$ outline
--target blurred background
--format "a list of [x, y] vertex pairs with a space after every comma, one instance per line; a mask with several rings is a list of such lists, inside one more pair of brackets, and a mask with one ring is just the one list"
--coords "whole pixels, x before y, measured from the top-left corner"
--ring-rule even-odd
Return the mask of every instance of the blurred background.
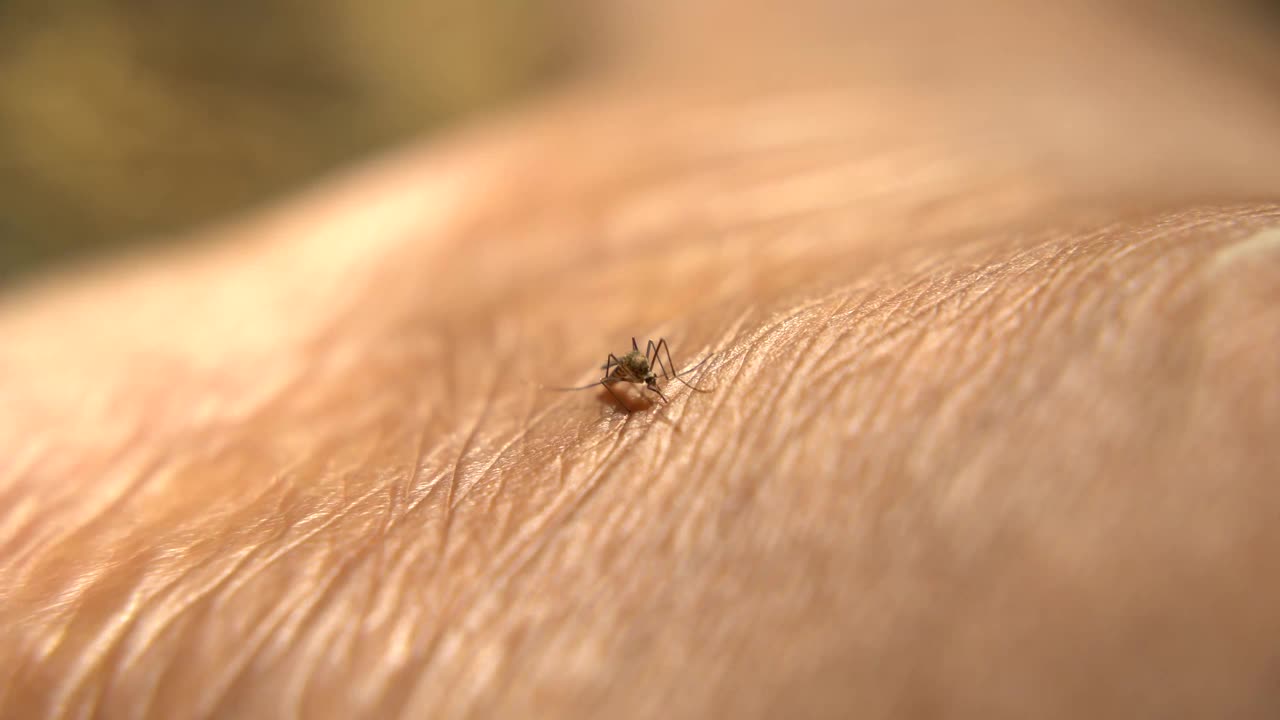
[[[357, 158], [518, 99], [592, 66], [616, 38], [602, 40], [601, 8], [627, 5], [566, 0], [82, 0], [70, 4], [39, 0], [0, 0], [0, 293], [22, 279], [69, 261], [95, 258], [115, 249], [179, 237], [182, 231], [271, 200]], [[1280, 3], [1275, 0], [1182, 1], [1205, 22], [1265, 31], [1280, 39]], [[633, 23], [649, 6], [632, 3], [616, 17]]]
[[25, 275], [77, 257], [162, 238], [274, 197], [357, 157], [509, 100], [565, 74], [575, 58], [575, 26], [567, 3], [550, 0], [85, 0], [66, 4], [41, 0], [0, 0], [0, 290]]

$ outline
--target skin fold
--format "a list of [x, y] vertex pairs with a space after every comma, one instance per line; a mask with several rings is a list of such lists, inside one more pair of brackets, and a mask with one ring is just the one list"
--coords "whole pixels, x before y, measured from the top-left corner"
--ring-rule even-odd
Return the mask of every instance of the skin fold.
[[[52, 278], [0, 301], [0, 716], [19, 717], [1256, 717], [1280, 715], [1280, 523], [1280, 140], [1280, 107], [1265, 64], [1232, 36], [1187, 33], [1189, 21], [1110, 5], [991, 2], [905, 13], [899, 5], [816, 3], [810, 12], [663, 9], [645, 32], [666, 44], [627, 43], [625, 11], [600, 30], [619, 49], [604, 71], [503, 114], [370, 162], [277, 206], [208, 231], [191, 247]], [[632, 340], [667, 339], [677, 364], [709, 394], [666, 383], [667, 407], [624, 388], [636, 413], [626, 414], [603, 388], [564, 394], [544, 388], [589, 383]]]

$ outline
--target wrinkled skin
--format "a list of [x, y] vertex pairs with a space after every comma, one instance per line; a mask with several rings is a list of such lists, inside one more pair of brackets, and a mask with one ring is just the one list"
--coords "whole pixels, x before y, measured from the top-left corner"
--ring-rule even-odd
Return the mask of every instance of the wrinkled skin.
[[[904, 17], [886, 7], [869, 23], [809, 14], [811, 24], [767, 18], [722, 35], [715, 53], [688, 40], [717, 15], [672, 19], [663, 51], [629, 50], [612, 72], [453, 136], [395, 154], [269, 212], [219, 230], [195, 249], [62, 278], [8, 297], [0, 307], [0, 700], [5, 717], [916, 717], [1275, 717], [1280, 714], [1280, 522], [1280, 141], [1280, 105], [1256, 59], [1106, 6], [976, 12], [958, 7]], [[682, 368], [713, 354], [693, 376], [712, 393], [665, 384], [671, 402], [622, 411], [603, 389], [560, 395], [539, 386], [590, 383], [607, 353], [628, 350], [631, 338], [666, 337]], [[761, 27], [779, 48], [750, 52]]]

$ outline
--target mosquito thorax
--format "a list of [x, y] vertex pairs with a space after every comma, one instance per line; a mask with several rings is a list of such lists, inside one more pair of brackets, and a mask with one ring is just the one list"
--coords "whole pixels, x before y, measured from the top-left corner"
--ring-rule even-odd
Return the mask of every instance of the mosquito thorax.
[[648, 361], [643, 354], [637, 351], [633, 350], [622, 356], [619, 360], [620, 365], [636, 376], [642, 378], [649, 374], [649, 365]]

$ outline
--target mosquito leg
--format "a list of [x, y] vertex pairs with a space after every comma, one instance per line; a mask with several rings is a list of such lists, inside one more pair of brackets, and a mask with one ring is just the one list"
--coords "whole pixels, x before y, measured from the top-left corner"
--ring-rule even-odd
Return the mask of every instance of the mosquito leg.
[[678, 375], [687, 375], [695, 371], [713, 357], [713, 354], [705, 357], [700, 361]]
[[633, 351], [639, 352], [638, 351], [638, 345], [635, 337], [632, 338]]
[[[575, 387], [550, 387], [545, 389], [554, 391], [563, 392], [577, 391], [589, 389], [597, 385], [602, 381], [596, 381], [586, 385]], [[617, 362], [615, 357], [611, 355], [606, 364], [600, 368], [604, 370], [604, 375], [601, 380], [607, 379], [610, 375], [610, 371], [615, 367]]]
[[610, 353], [608, 357], [608, 361], [605, 367], [606, 369], [606, 374], [605, 379], [611, 377], [609, 370], [610, 366], [612, 366], [612, 371], [619, 374], [613, 376], [619, 379], [629, 379], [623, 376], [622, 372], [628, 372], [619, 359], [614, 354]]
[[[668, 372], [668, 367], [663, 364], [661, 358], [658, 353], [657, 347], [652, 340], [649, 340], [646, 351], [646, 358], [651, 368], [656, 364], [662, 371], [664, 380], [672, 376], [674, 372]], [[652, 354], [652, 359], [649, 358]]]
[[[668, 363], [673, 367], [675, 367], [670, 354], [669, 346], [666, 342], [665, 337], [658, 342], [658, 348], [662, 348], [666, 352]], [[686, 381], [681, 377], [681, 373], [675, 373], [674, 377], [691, 389], [698, 392], [709, 392], [709, 391], [691, 384]], [[687, 374], [701, 365], [707, 360], [705, 359], [683, 374]]]
[[665, 338], [660, 338], [655, 345], [655, 353], [665, 350], [669, 364], [671, 362], [671, 358], [669, 350], [669, 346]]
[[675, 370], [676, 366], [672, 360], [669, 348], [669, 344], [666, 342], [665, 338], [661, 338], [655, 346], [655, 357], [660, 350], [665, 350], [667, 358], [667, 364], [671, 369], [672, 376], [684, 382], [679, 376], [679, 373]]
[[605, 387], [619, 405], [629, 414], [633, 412], [629, 406], [613, 390], [610, 383], [605, 380], [601, 380], [599, 384]]

